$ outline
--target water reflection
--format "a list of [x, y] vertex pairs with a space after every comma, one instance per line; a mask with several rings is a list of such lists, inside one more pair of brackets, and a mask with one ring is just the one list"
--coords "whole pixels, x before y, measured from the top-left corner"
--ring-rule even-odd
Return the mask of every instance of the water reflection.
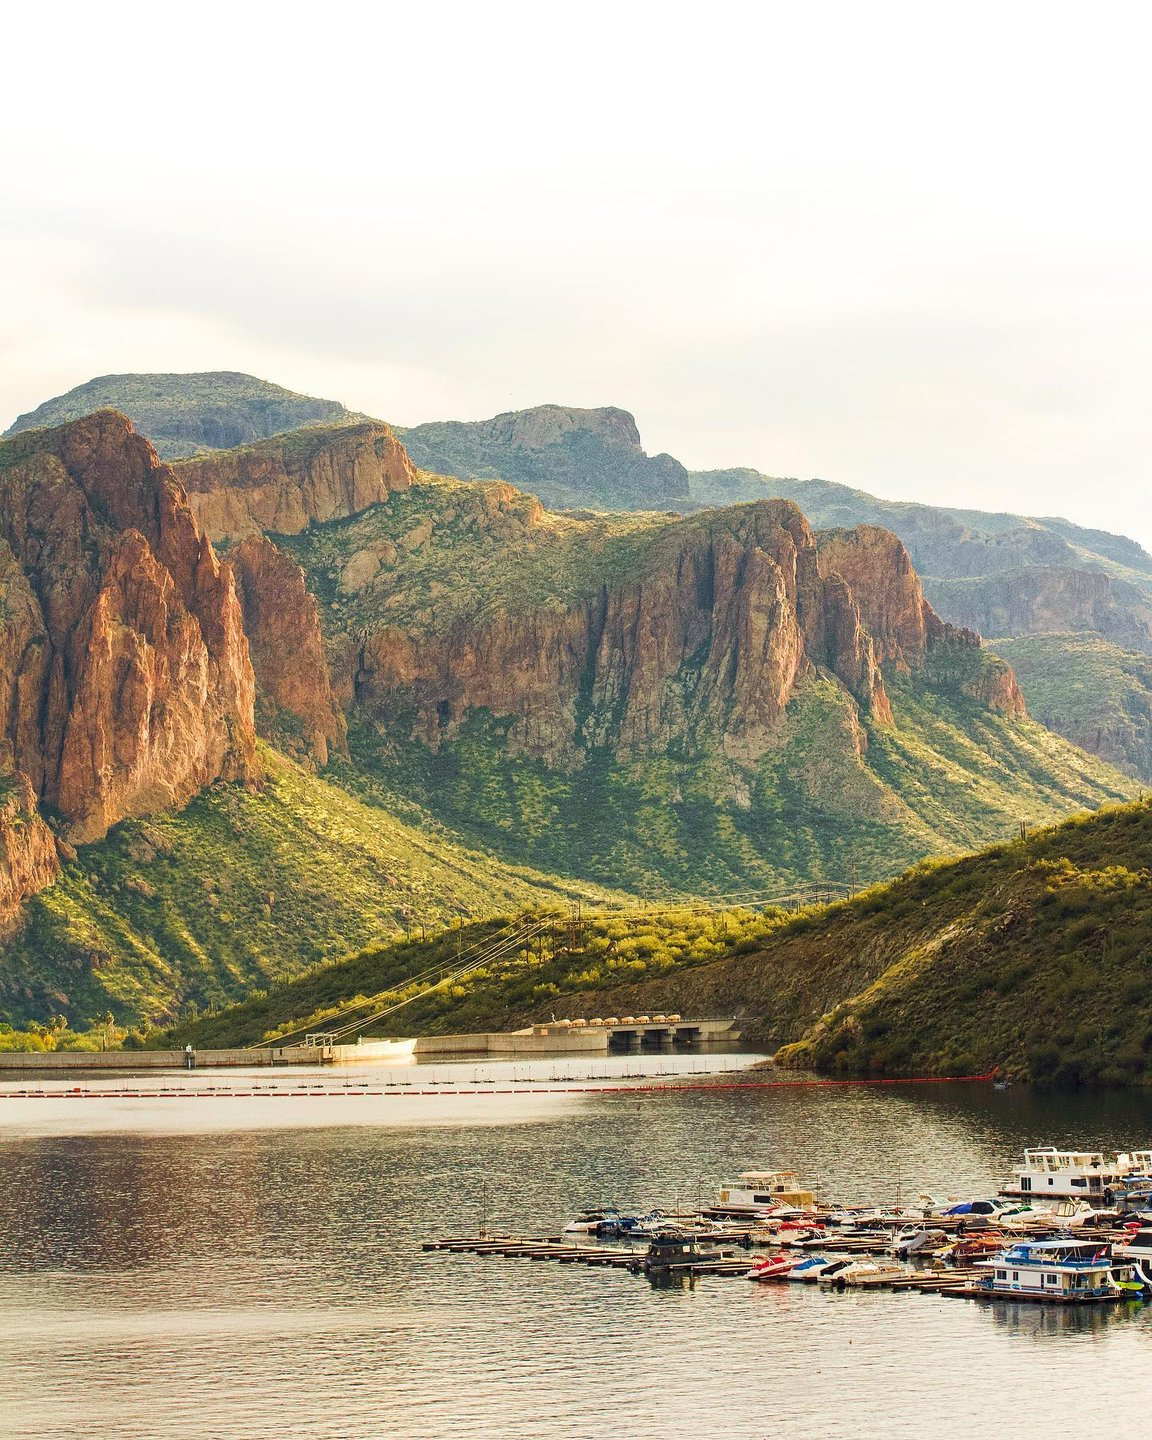
[[447, 1124], [298, 1123], [291, 1111], [208, 1134], [181, 1107], [232, 1102], [170, 1100], [166, 1134], [150, 1113], [142, 1132], [38, 1135], [26, 1127], [3, 1145], [5, 1183], [0, 1189], [0, 1411], [4, 1435], [252, 1440], [302, 1425], [319, 1440], [382, 1436], [435, 1440], [445, 1436], [573, 1440], [613, 1433], [757, 1440], [783, 1423], [797, 1436], [922, 1435], [962, 1440], [1018, 1426], [1021, 1395], [1027, 1395], [1030, 1425], [1062, 1425], [1086, 1394], [1107, 1396], [1110, 1437], [1139, 1434], [1146, 1408], [1151, 1310], [1130, 1306], [1069, 1310], [918, 1295], [827, 1293], [805, 1285], [758, 1286], [716, 1277], [662, 1283], [616, 1271], [420, 1252], [421, 1240], [490, 1226], [549, 1233], [581, 1204], [669, 1205], [708, 1194], [725, 1174], [760, 1164], [791, 1164], [843, 1200], [886, 1199], [902, 1192], [988, 1193], [1028, 1142], [1146, 1148], [1152, 1135], [1152, 1103], [1142, 1095], [1052, 1096], [951, 1085], [920, 1089], [683, 1090], [572, 1096], [550, 1110], [531, 1098], [502, 1100], [478, 1126], [459, 1110]]

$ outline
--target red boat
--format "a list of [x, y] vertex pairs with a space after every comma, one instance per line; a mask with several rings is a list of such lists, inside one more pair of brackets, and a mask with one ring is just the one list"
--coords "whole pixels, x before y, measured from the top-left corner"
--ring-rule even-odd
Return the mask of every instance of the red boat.
[[792, 1268], [799, 1263], [799, 1257], [785, 1256], [769, 1256], [747, 1271], [745, 1278], [756, 1281], [765, 1282], [775, 1281], [784, 1279]]

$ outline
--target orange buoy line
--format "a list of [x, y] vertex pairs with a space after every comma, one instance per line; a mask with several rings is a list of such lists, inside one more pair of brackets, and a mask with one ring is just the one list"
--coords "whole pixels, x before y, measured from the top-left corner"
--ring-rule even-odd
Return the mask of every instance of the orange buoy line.
[[227, 1088], [196, 1090], [173, 1087], [147, 1089], [90, 1089], [75, 1087], [63, 1090], [0, 1090], [0, 1099], [121, 1099], [214, 1098], [385, 1098], [397, 1096], [437, 1096], [648, 1093], [668, 1091], [730, 1091], [799, 1088], [831, 1088], [989, 1082], [998, 1071], [994, 1070], [983, 1074], [947, 1077], [934, 1076], [772, 1081], [702, 1082], [676, 1083], [674, 1077], [661, 1084], [621, 1085], [559, 1085], [541, 1081], [536, 1089], [522, 1084], [493, 1088], [490, 1081], [455, 1089], [418, 1089], [410, 1084], [397, 1084], [381, 1089], [341, 1087], [298, 1090], [271, 1087], [246, 1090]]

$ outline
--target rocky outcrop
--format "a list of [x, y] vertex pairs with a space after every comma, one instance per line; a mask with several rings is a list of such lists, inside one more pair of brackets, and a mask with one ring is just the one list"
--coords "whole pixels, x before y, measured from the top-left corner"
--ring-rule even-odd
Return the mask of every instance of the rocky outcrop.
[[[817, 532], [820, 571], [826, 582], [841, 578], [859, 611], [861, 625], [872, 638], [878, 662], [894, 675], [927, 674], [933, 682], [1010, 716], [1021, 717], [1026, 713], [1024, 698], [1009, 666], [983, 652], [977, 632], [943, 622], [926, 599], [904, 544], [892, 533], [870, 524], [853, 528]], [[843, 659], [836, 668], [841, 675], [850, 662]]]
[[669, 454], [649, 456], [642, 449], [636, 422], [628, 412], [611, 407], [588, 409], [546, 405], [522, 411], [505, 413], [484, 421], [428, 423], [399, 432], [414, 462], [423, 469], [467, 479], [503, 479], [536, 495], [552, 508], [674, 509], [690, 503], [688, 471]]
[[370, 422], [301, 430], [240, 449], [184, 461], [175, 467], [200, 526], [211, 540], [237, 539], [256, 534], [297, 534], [312, 522], [349, 517], [411, 485], [415, 472], [404, 448], [388, 425]]
[[870, 524], [853, 528], [817, 532], [820, 571], [823, 576], [838, 575], [846, 582], [860, 608], [863, 624], [873, 639], [880, 662], [906, 674], [922, 665], [930, 645], [944, 638], [946, 627], [928, 604], [903, 542], [890, 532]]
[[257, 713], [270, 735], [291, 751], [301, 749], [321, 767], [327, 763], [330, 747], [345, 751], [348, 732], [342, 711], [333, 696], [315, 600], [307, 589], [302, 568], [264, 537], [248, 537], [232, 553], [240, 588], [244, 619], [257, 686]]
[[24, 900], [52, 883], [60, 869], [54, 837], [37, 810], [34, 792], [28, 778], [18, 773], [0, 777], [0, 938], [9, 933], [17, 919], [20, 907]]
[[0, 691], [4, 760], [27, 775], [39, 800], [60, 814], [67, 837], [77, 842], [99, 838], [118, 819], [184, 803], [212, 779], [255, 779], [254, 682], [233, 574], [202, 534], [171, 471], [122, 415], [106, 411], [57, 429], [17, 437], [0, 445], [0, 578], [13, 619], [0, 640]]
[[1152, 599], [1134, 586], [1099, 572], [1062, 567], [1029, 567], [975, 580], [937, 580], [930, 582], [934, 599], [967, 626], [993, 637], [1094, 632], [1126, 649], [1152, 653]]
[[882, 724], [892, 717], [873, 646], [849, 587], [841, 577], [821, 577], [813, 534], [796, 506], [773, 500], [700, 522], [678, 525], [639, 578], [618, 588], [603, 588], [576, 607], [458, 624], [448, 634], [423, 638], [394, 626], [367, 635], [357, 655], [356, 702], [379, 715], [408, 716], [416, 734], [433, 746], [454, 735], [469, 711], [484, 710], [509, 720], [512, 747], [555, 764], [572, 764], [591, 747], [605, 747], [617, 755], [633, 756], [716, 743], [735, 761], [752, 762], [770, 746], [782, 713], [799, 686], [819, 672], [837, 677], [873, 719]]

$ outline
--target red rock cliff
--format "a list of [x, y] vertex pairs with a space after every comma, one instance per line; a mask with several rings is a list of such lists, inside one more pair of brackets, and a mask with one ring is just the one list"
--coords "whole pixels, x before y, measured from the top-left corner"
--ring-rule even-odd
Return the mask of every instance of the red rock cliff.
[[415, 732], [431, 744], [454, 732], [469, 710], [484, 709], [511, 719], [512, 746], [555, 763], [572, 763], [586, 747], [603, 745], [622, 755], [653, 753], [701, 734], [718, 736], [727, 755], [736, 760], [753, 761], [768, 748], [783, 711], [799, 685], [820, 671], [834, 675], [879, 722], [890, 719], [888, 700], [870, 636], [845, 580], [821, 577], [812, 531], [795, 504], [773, 500], [678, 524], [667, 531], [646, 574], [619, 589], [605, 589], [574, 609], [502, 616], [480, 625], [460, 624], [449, 635], [423, 639], [391, 626], [368, 635], [359, 653], [355, 692], [360, 704], [381, 714], [390, 707], [415, 713]]
[[58, 873], [59, 867], [54, 839], [38, 812], [32, 787], [26, 777], [17, 773], [0, 778], [0, 936], [6, 935], [16, 921], [20, 906], [26, 898], [49, 885]]
[[875, 526], [863, 525], [854, 528], [818, 532], [819, 569], [826, 582], [838, 577], [844, 581], [859, 609], [861, 620], [874, 642], [879, 662], [898, 673], [908, 674], [930, 668], [934, 676], [987, 706], [1017, 717], [1025, 714], [1025, 701], [1010, 667], [993, 657], [981, 655], [978, 633], [943, 622], [926, 599], [905, 546], [893, 533]]
[[5, 762], [27, 774], [38, 797], [61, 815], [71, 840], [92, 841], [123, 817], [182, 804], [212, 780], [255, 778], [254, 681], [233, 574], [201, 533], [173, 474], [123, 416], [106, 411], [57, 429], [25, 433], [0, 445], [0, 576], [14, 620], [0, 635], [0, 694]]
[[310, 428], [275, 437], [240, 450], [220, 452], [177, 463], [176, 472], [187, 491], [189, 503], [204, 532], [213, 540], [265, 533], [296, 534], [310, 523], [350, 516], [410, 486], [415, 474], [407, 453], [388, 425], [374, 421], [331, 427]]
[[248, 537], [233, 551], [258, 694], [258, 712], [275, 738], [291, 749], [294, 735], [285, 733], [284, 716], [289, 718], [289, 730], [298, 732], [299, 742], [320, 767], [327, 763], [330, 746], [345, 751], [348, 732], [342, 711], [333, 696], [315, 600], [307, 589], [302, 568], [264, 537]]

